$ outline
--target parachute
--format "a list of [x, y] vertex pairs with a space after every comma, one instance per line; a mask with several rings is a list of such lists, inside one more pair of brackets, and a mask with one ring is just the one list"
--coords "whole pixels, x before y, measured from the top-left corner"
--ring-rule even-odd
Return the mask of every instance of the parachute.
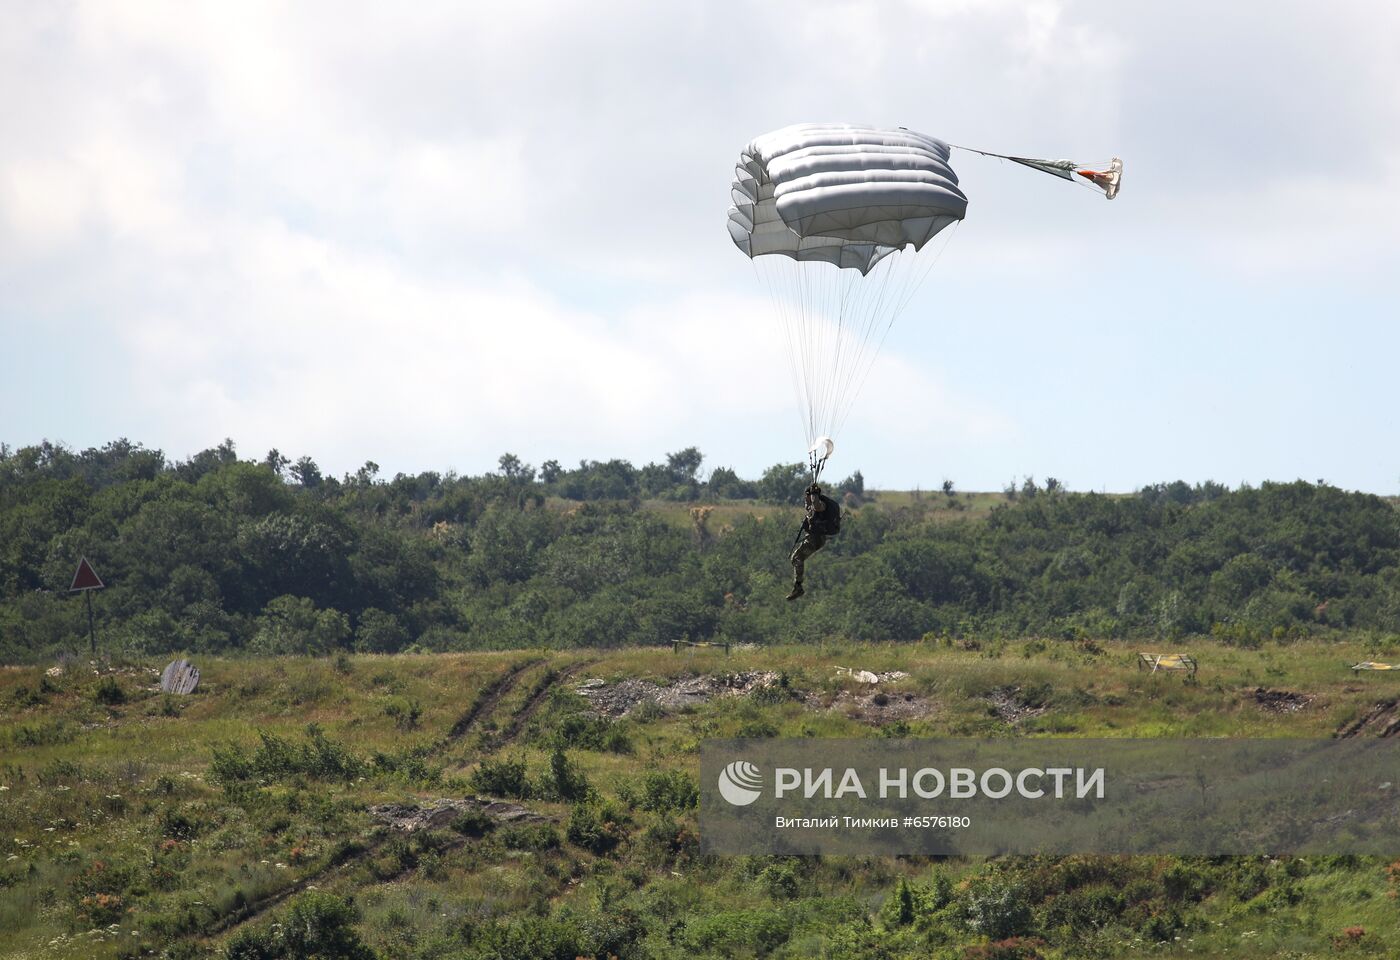
[[[948, 160], [954, 145], [908, 129], [832, 123], [792, 125], [756, 138], [741, 152], [735, 170], [728, 221], [729, 235], [770, 290], [784, 338], [813, 480], [819, 477], [854, 401], [870, 371], [888, 330], [934, 265], [938, 257], [918, 254], [938, 235], [964, 218], [968, 201]], [[1098, 168], [1066, 161], [1046, 161], [973, 151], [1010, 160], [1100, 189], [1110, 200], [1117, 194], [1123, 165], [1116, 158]]]

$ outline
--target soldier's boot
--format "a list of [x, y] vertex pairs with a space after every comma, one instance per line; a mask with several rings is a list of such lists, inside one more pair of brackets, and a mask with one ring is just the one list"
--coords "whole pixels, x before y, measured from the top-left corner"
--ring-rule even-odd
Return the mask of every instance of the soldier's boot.
[[801, 582], [799, 581], [794, 583], [792, 590], [786, 597], [787, 600], [792, 601], [802, 596], [805, 592]]

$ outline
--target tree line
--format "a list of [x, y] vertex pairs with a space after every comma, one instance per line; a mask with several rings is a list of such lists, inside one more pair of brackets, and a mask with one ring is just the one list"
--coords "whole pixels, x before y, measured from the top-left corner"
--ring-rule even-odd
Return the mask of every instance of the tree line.
[[[1025, 484], [984, 518], [966, 518], [952, 489], [896, 507], [870, 498], [859, 471], [836, 486], [849, 505], [842, 533], [809, 564], [808, 596], [795, 605], [782, 601], [806, 473], [801, 464], [777, 464], [752, 482], [721, 466], [702, 476], [703, 455], [691, 447], [639, 468], [621, 460], [531, 466], [506, 453], [495, 470], [476, 477], [432, 472], [381, 478], [374, 462], [340, 478], [325, 476], [310, 457], [240, 459], [231, 440], [178, 463], [143, 445], [121, 440], [81, 452], [46, 443], [14, 450], [0, 445], [0, 660], [16, 662], [82, 647], [87, 615], [67, 590], [78, 556], [88, 556], [108, 585], [95, 603], [102, 646], [137, 653], [194, 652], [309, 653], [656, 644], [682, 638], [768, 643], [842, 637], [863, 640], [1153, 637], [1168, 640], [1208, 634], [1240, 645], [1341, 630], [1395, 633], [1400, 622], [1400, 528], [1393, 505], [1379, 497], [1301, 481], [1230, 489], [1218, 484], [1156, 483], [1125, 497], [1067, 491], [1062, 483]], [[714, 504], [750, 500], [751, 508], [712, 516]]]

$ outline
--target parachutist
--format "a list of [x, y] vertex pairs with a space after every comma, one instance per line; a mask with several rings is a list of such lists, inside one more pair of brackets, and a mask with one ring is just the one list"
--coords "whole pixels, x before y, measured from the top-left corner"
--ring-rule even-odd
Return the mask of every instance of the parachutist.
[[794, 582], [792, 590], [786, 599], [795, 600], [804, 594], [803, 581], [806, 559], [823, 547], [828, 536], [840, 533], [840, 508], [836, 501], [822, 493], [818, 484], [814, 483], [805, 490], [805, 515], [790, 559], [794, 569]]

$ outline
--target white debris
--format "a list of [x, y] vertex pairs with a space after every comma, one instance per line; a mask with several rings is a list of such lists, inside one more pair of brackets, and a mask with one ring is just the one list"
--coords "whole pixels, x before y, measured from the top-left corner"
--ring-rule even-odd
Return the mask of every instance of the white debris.
[[859, 670], [848, 667], [838, 666], [834, 668], [838, 675], [850, 677], [858, 682], [871, 684], [895, 682], [909, 676], [907, 672], [896, 670], [877, 673], [863, 669]]

